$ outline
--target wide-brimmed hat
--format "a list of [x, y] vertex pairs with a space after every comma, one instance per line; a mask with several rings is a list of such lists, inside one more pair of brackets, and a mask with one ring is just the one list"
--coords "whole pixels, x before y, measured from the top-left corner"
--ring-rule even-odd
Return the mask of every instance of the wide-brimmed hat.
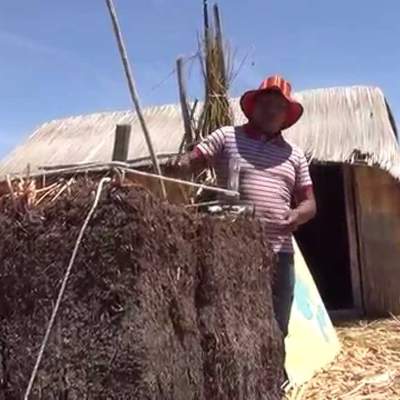
[[299, 120], [302, 115], [304, 110], [302, 105], [291, 97], [291, 84], [280, 76], [272, 76], [267, 78], [263, 81], [258, 89], [245, 92], [240, 99], [240, 105], [242, 110], [247, 118], [251, 119], [254, 108], [256, 98], [260, 93], [272, 91], [277, 91], [287, 100], [289, 105], [286, 119], [282, 129], [286, 129], [295, 124]]

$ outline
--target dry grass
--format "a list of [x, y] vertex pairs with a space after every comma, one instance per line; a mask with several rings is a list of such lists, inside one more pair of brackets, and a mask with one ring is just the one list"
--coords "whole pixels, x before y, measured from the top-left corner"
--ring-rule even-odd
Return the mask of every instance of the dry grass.
[[228, 99], [229, 79], [227, 78], [228, 74], [225, 70], [224, 57], [224, 50], [219, 45], [215, 37], [211, 37], [208, 45], [204, 50], [203, 60], [204, 66], [204, 78], [206, 81], [206, 96], [200, 120], [200, 129], [203, 137], [207, 136], [208, 134], [221, 127], [233, 124], [233, 118]]
[[290, 393], [287, 399], [294, 400], [377, 400], [383, 399], [388, 400], [400, 400], [400, 320], [394, 317], [393, 319], [373, 322], [359, 322], [354, 324], [338, 327], [337, 330], [343, 346], [342, 351], [337, 361], [325, 371], [319, 374], [304, 386]]
[[207, 5], [205, 3], [205, 27], [204, 38], [201, 43], [199, 52], [205, 86], [205, 99], [199, 120], [199, 132], [203, 138], [220, 127], [233, 124], [233, 116], [228, 97], [229, 86], [233, 76], [231, 65], [231, 61], [229, 48], [223, 41], [219, 15], [218, 6], [214, 5], [214, 18], [210, 19], [208, 17]]

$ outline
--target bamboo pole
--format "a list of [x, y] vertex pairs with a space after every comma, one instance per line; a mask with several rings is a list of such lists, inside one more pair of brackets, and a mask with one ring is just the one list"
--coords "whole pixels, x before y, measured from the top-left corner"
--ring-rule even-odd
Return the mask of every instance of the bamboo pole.
[[[131, 97], [133, 103], [142, 129], [144, 134], [147, 145], [152, 161], [153, 167], [156, 173], [161, 176], [162, 175], [159, 163], [155, 153], [150, 134], [147, 127], [141, 108], [131, 66], [128, 58], [127, 51], [125, 46], [113, 0], [106, 0], [107, 5], [112, 22], [114, 32], [117, 42], [126, 77], [128, 84]], [[160, 180], [161, 192], [164, 199], [167, 198], [166, 188], [163, 180]]]
[[184, 125], [185, 132], [186, 148], [193, 142], [193, 135], [191, 117], [189, 112], [188, 105], [186, 87], [184, 73], [183, 60], [181, 57], [177, 59], [176, 64], [178, 81], [179, 93], [182, 114]]

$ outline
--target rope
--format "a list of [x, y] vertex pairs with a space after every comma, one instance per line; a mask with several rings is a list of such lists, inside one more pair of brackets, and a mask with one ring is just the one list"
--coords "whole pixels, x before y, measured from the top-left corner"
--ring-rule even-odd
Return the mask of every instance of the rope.
[[109, 182], [111, 178], [103, 178], [100, 182], [98, 186], [94, 202], [83, 224], [78, 236], [69, 264], [65, 273], [59, 293], [49, 322], [38, 354], [35, 365], [31, 374], [30, 380], [24, 396], [24, 400], [28, 400], [43, 356], [44, 352], [60, 306], [72, 268], [84, 234], [90, 220], [98, 204], [104, 183]]

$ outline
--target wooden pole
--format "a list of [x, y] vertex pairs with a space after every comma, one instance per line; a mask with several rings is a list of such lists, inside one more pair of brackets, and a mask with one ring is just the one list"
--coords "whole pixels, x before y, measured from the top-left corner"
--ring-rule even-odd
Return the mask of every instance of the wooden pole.
[[[190, 112], [190, 122], [193, 122], [195, 113], [198, 103], [198, 99], [195, 99], [193, 106]], [[184, 149], [186, 140], [186, 137], [185, 134], [181, 141], [179, 149], [178, 154], [181, 155]], [[195, 131], [195, 137], [192, 136], [193, 140], [192, 145], [198, 141], [198, 134], [196, 126], [194, 129]], [[192, 146], [188, 147], [188, 144], [186, 144], [186, 151], [191, 149]], [[192, 135], [193, 133], [193, 127], [191, 127], [192, 129]]]
[[113, 152], [112, 161], [123, 161], [123, 162], [127, 161], [128, 157], [129, 143], [130, 139], [131, 127], [130, 125], [117, 125], [115, 133], [115, 136]]
[[190, 112], [190, 120], [193, 121], [194, 117], [199, 101], [197, 98], [196, 98], [193, 104], [192, 108]]
[[168, 182], [175, 183], [188, 186], [210, 191], [217, 193], [223, 194], [232, 198], [233, 199], [238, 199], [240, 195], [237, 191], [215, 187], [210, 186], [199, 183], [197, 183], [176, 178], [164, 177], [130, 168], [127, 168], [120, 165], [120, 169], [132, 174], [142, 176], [148, 177], [160, 180], [164, 180]]
[[217, 4], [214, 4], [214, 9], [213, 7], [214, 15], [214, 20], [216, 32], [216, 36], [217, 46], [219, 50], [220, 64], [221, 72], [220, 70], [223, 86], [224, 87], [225, 87], [227, 82], [226, 69], [224, 50], [223, 38], [222, 29], [221, 19], [220, 17], [219, 8]]
[[206, 97], [208, 94], [208, 83], [210, 75], [209, 59], [210, 43], [210, 28], [209, 23], [208, 4], [208, 0], [203, 0], [203, 5], [204, 27], [204, 33], [205, 59], [205, 63], [206, 85]]
[[184, 75], [183, 58], [178, 58], [176, 62], [178, 82], [180, 102], [181, 106], [182, 115], [184, 124], [185, 134], [186, 148], [193, 142], [193, 136], [191, 118], [188, 107], [186, 87]]
[[[206, 42], [208, 41], [209, 35], [209, 24], [208, 5], [208, 0], [203, 0], [203, 12], [204, 22], [205, 38]], [[205, 43], [207, 44], [209, 43]]]
[[198, 123], [194, 123], [194, 122], [195, 113], [199, 102], [200, 101], [196, 98], [190, 111], [190, 120], [195, 124], [193, 125], [194, 135], [194, 142], [197, 142], [199, 134]]
[[[147, 145], [152, 161], [153, 167], [156, 173], [161, 176], [162, 175], [158, 160], [155, 153], [150, 134], [146, 125], [142, 111], [131, 67], [129, 62], [126, 48], [123, 39], [118, 19], [113, 0], [106, 0], [107, 5], [112, 22], [114, 32], [117, 42], [126, 77], [128, 84], [131, 97], [133, 103], [142, 129], [144, 134]], [[164, 199], [168, 198], [164, 182], [160, 180], [161, 191]]]

